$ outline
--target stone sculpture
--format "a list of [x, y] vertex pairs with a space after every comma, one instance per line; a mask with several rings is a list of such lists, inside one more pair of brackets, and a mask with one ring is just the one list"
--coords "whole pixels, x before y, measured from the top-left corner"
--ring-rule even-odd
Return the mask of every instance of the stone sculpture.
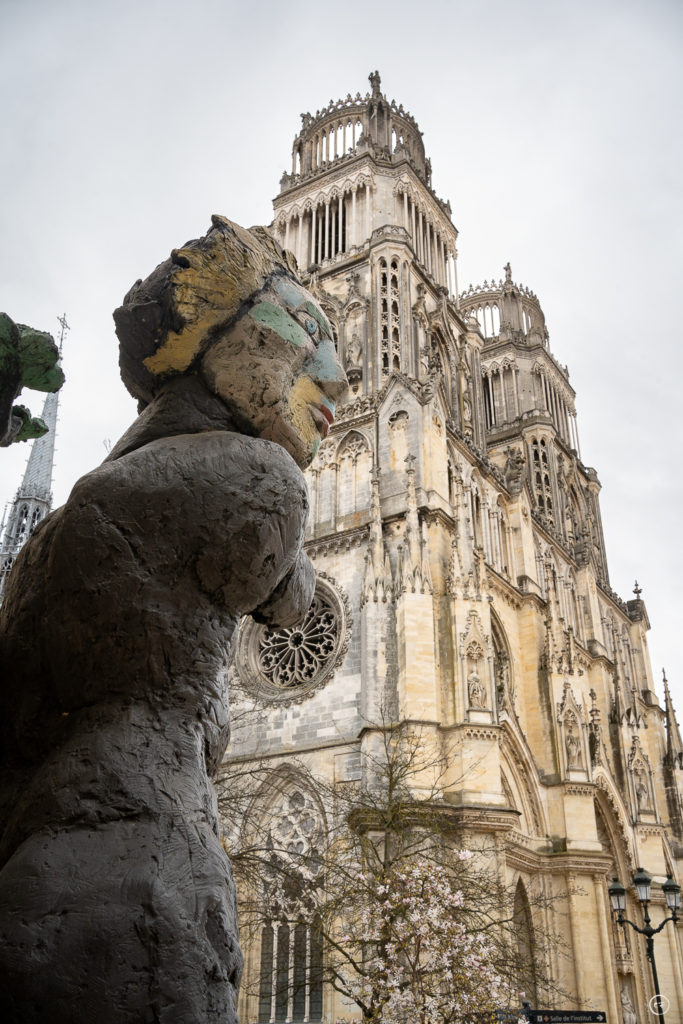
[[642, 771], [636, 771], [635, 776], [635, 788], [637, 808], [639, 813], [651, 810], [650, 805], [649, 792], [645, 776]]
[[314, 591], [314, 569], [302, 549], [308, 502], [302, 469], [312, 460], [347, 384], [325, 315], [297, 280], [293, 263], [263, 228], [249, 231], [216, 216], [207, 235], [175, 252], [143, 282], [137, 282], [115, 314], [123, 379], [142, 412], [102, 465], [77, 482], [66, 504], [40, 523], [18, 558], [0, 614], [0, 721], [3, 768], [0, 811], [6, 824], [0, 846], [0, 990], [5, 1015], [21, 1022], [97, 1020], [99, 1024], [233, 1022], [241, 964], [231, 870], [220, 843], [212, 777], [228, 741], [227, 667], [238, 617], [246, 613], [277, 627], [295, 624], [306, 613]]
[[25, 406], [13, 403], [24, 388], [47, 392], [56, 392], [64, 382], [64, 373], [57, 364], [59, 356], [58, 349], [51, 335], [24, 325], [16, 323], [5, 313], [0, 313], [0, 447], [8, 447], [13, 441], [29, 440], [43, 436], [48, 428], [40, 418], [33, 417]]
[[486, 709], [486, 690], [477, 671], [474, 667], [468, 675], [468, 694], [470, 707], [476, 709]]
[[637, 1017], [633, 1003], [625, 981], [624, 981], [620, 990], [620, 997], [622, 1008], [622, 1014], [623, 1024], [638, 1024]]
[[566, 732], [565, 743], [567, 755], [567, 767], [570, 769], [581, 767], [581, 753], [579, 737], [574, 732], [574, 725], [571, 719], [569, 719]]
[[505, 451], [506, 457], [506, 462], [503, 471], [506, 485], [512, 494], [518, 494], [522, 491], [525, 477], [526, 463], [524, 456], [521, 450], [508, 446]]

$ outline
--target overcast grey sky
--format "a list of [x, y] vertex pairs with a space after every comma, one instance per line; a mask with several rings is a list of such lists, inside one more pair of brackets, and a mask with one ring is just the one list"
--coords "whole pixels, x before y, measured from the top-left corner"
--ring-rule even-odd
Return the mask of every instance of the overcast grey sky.
[[[683, 725], [681, 482], [683, 360], [679, 335], [683, 208], [682, 186], [683, 6], [678, 0], [516, 0], [311, 3], [216, 0], [0, 0], [0, 195], [0, 307], [21, 322], [56, 332], [64, 310], [72, 328], [67, 340], [54, 485], [55, 503], [63, 503], [76, 479], [104, 457], [107, 438], [114, 442], [136, 413], [119, 380], [112, 312], [134, 280], [149, 273], [173, 247], [206, 231], [214, 211], [245, 224], [267, 223], [303, 112], [368, 87], [367, 73], [379, 68], [383, 91], [412, 112], [422, 129], [438, 195], [450, 199], [460, 234], [458, 268], [460, 287], [499, 276], [509, 259], [515, 280], [534, 289], [544, 307], [553, 354], [569, 368], [577, 399], [583, 461], [598, 470], [612, 586], [627, 600], [637, 576], [651, 619], [650, 647], [656, 680], [665, 664]], [[0, 504], [16, 491], [29, 450], [23, 445], [0, 454]], [[24, 393], [36, 413], [43, 397]]]

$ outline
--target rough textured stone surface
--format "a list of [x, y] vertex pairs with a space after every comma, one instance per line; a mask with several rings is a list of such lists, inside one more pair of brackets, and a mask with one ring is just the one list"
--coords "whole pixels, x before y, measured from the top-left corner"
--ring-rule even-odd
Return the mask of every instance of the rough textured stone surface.
[[14, 322], [6, 313], [0, 313], [0, 446], [5, 447], [14, 441], [34, 439], [47, 433], [47, 427], [40, 418], [32, 417], [27, 407], [13, 403], [24, 387], [45, 392], [56, 392], [64, 381], [63, 372], [57, 364], [58, 350], [52, 335]]
[[[0, 812], [6, 824], [0, 844], [0, 992], [10, 1019], [24, 1021], [173, 1022], [234, 1021], [241, 961], [231, 867], [221, 847], [212, 778], [230, 735], [227, 690], [232, 638], [241, 613], [275, 625], [295, 624], [307, 610], [314, 588], [314, 569], [301, 549], [309, 504], [301, 468], [310, 462], [346, 385], [324, 316], [294, 278], [287, 258], [271, 240], [215, 217], [213, 231], [190, 247], [190, 258], [175, 256], [132, 290], [116, 317], [128, 385], [146, 407], [103, 464], [77, 482], [66, 504], [39, 525], [17, 560], [0, 615], [0, 722], [3, 768]], [[218, 256], [229, 269], [246, 262], [250, 272], [227, 277], [235, 293], [227, 318], [197, 312], [196, 294], [206, 294], [206, 263], [214, 274]], [[282, 308], [288, 327], [262, 316], [264, 303]], [[182, 309], [168, 297], [176, 287], [183, 296]], [[192, 340], [178, 357], [184, 330]]]

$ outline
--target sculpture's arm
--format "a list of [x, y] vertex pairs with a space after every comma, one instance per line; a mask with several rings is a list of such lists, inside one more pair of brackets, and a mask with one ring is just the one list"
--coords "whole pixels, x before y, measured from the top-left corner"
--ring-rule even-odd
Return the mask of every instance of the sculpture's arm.
[[[304, 477], [289, 454], [276, 443], [231, 432], [211, 431], [156, 440], [101, 467], [75, 486], [70, 503], [89, 511], [97, 504], [114, 528], [120, 523], [131, 546], [155, 567], [150, 577], [153, 586], [162, 580], [173, 589], [179, 584], [178, 575], [193, 566], [194, 583], [218, 607], [233, 615], [252, 614], [271, 625], [285, 626], [302, 620], [313, 596], [315, 572], [302, 548], [308, 512], [308, 496]], [[169, 508], [175, 510], [172, 520], [168, 516]]]
[[293, 460], [281, 446], [272, 442], [235, 435], [224, 435], [230, 445], [229, 496], [223, 517], [224, 535], [216, 537], [210, 548], [205, 548], [197, 562], [202, 588], [212, 590], [219, 581], [220, 603], [252, 615], [258, 620], [273, 626], [293, 625], [303, 618], [312, 600], [315, 583], [315, 570], [302, 548], [308, 512], [308, 494], [303, 476]]
[[254, 619], [269, 626], [281, 628], [295, 625], [303, 619], [312, 601], [315, 585], [315, 570], [307, 554], [301, 550], [294, 568], [282, 580], [267, 600], [251, 613]]

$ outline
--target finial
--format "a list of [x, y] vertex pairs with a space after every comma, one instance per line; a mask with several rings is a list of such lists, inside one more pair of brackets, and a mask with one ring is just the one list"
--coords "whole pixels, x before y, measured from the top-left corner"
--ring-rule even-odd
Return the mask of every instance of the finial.
[[506, 276], [505, 279], [506, 284], [511, 283], [511, 266], [508, 261], [504, 268]]
[[416, 456], [412, 454], [408, 454], [403, 461], [407, 464], [407, 473], [413, 473], [415, 472], [413, 463], [416, 461]]
[[57, 318], [60, 325], [59, 350], [60, 358], [62, 353], [62, 347], [64, 338], [66, 331], [70, 330], [70, 326], [68, 325], [66, 317], [66, 312], [60, 317], [59, 315]]
[[636, 599], [640, 600], [640, 595], [642, 592], [642, 588], [640, 588], [637, 580], [635, 580], [635, 584], [634, 587], [633, 592], [636, 596]]
[[667, 687], [668, 681], [666, 675], [665, 668], [662, 668], [662, 672], [663, 682], [665, 688]]

